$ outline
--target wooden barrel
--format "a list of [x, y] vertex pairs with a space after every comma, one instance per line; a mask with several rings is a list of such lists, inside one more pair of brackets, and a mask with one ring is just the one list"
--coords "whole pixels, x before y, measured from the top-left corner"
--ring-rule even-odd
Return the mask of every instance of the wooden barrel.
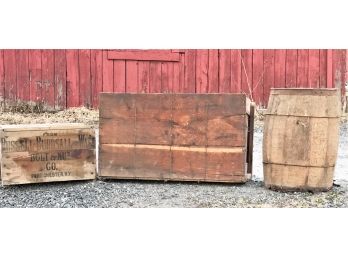
[[326, 191], [332, 188], [333, 184], [334, 169], [337, 155], [339, 135], [339, 128], [341, 109], [341, 103], [338, 89], [279, 89], [271, 89], [267, 112], [265, 116], [263, 143], [263, 156], [264, 182], [266, 187], [272, 189], [286, 191]]

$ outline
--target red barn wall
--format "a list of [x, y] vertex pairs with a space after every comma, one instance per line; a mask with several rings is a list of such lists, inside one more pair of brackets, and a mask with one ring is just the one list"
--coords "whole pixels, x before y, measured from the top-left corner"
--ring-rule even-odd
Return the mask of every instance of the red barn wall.
[[228, 49], [148, 50], [92, 50], [88, 49], [76, 50], [24, 50], [7, 50], [0, 50], [0, 100], [2, 105], [15, 105], [23, 101], [41, 103], [51, 108], [60, 109], [77, 106], [98, 107], [98, 92], [159, 92], [226, 93], [243, 92], [247, 94], [259, 105], [266, 106], [271, 87], [297, 87], [326, 88], [337, 87], [343, 90], [347, 77], [347, 49], [340, 50], [296, 49], [252, 49], [232, 50]]

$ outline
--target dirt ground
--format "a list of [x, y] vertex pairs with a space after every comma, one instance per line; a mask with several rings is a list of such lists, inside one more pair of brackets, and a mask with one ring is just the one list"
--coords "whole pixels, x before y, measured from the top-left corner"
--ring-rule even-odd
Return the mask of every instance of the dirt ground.
[[[136, 181], [120, 181], [116, 180], [102, 181], [98, 180], [92, 181], [51, 183], [0, 187], [0, 207], [348, 207], [348, 125], [346, 117], [342, 121], [340, 132], [340, 141], [337, 164], [335, 174], [335, 187], [330, 192], [322, 193], [283, 193], [271, 191], [264, 188], [262, 182], [263, 177], [262, 170], [262, 148], [263, 116], [262, 110], [256, 113], [254, 140], [254, 151], [253, 180], [243, 185], [231, 185], [211, 183], [195, 183]], [[85, 123], [98, 128], [99, 114], [97, 110], [90, 110], [86, 108], [73, 108], [55, 113], [22, 113], [0, 112], [0, 124], [57, 123]]]

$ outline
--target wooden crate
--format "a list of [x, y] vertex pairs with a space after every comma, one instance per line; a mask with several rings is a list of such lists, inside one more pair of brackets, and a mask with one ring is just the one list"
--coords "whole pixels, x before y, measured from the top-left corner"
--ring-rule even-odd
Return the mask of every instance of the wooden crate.
[[252, 174], [253, 119], [254, 108], [245, 94], [134, 94], [100, 93], [99, 176], [104, 178], [197, 181], [222, 182], [245, 182]]
[[80, 180], [93, 179], [96, 177], [95, 144], [95, 132], [92, 127], [82, 124], [53, 124], [49, 125], [43, 124], [37, 124], [33, 125], [10, 125], [0, 126], [1, 148], [1, 176], [3, 185], [35, 183], [59, 181]]

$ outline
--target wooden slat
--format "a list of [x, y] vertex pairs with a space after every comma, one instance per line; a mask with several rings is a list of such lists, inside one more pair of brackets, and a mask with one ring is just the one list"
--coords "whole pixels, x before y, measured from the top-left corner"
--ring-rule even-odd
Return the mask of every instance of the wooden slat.
[[228, 93], [232, 92], [231, 87], [231, 50], [227, 50], [225, 49], [223, 50], [219, 50], [219, 92], [222, 93]]
[[162, 88], [161, 87], [161, 63], [159, 62], [150, 62], [149, 67], [149, 92], [154, 93], [160, 93]]
[[125, 63], [126, 65], [126, 73], [125, 88], [126, 92], [132, 93], [136, 93], [138, 90], [138, 61], [127, 60]]
[[4, 93], [7, 105], [11, 105], [15, 104], [16, 100], [17, 91], [16, 76], [16, 50], [3, 50], [4, 54], [4, 58], [5, 78], [5, 88]]
[[309, 74], [308, 75], [309, 67], [309, 54], [308, 49], [300, 49], [298, 50], [297, 65], [297, 80], [296, 84], [298, 88], [299, 87], [304, 88], [309, 87], [309, 80], [308, 82]]
[[334, 49], [336, 50], [332, 50], [333, 68], [333, 84], [335, 88], [339, 88], [340, 90], [341, 95], [342, 99], [343, 99], [345, 92], [345, 88], [346, 62], [346, 50], [344, 49]]
[[288, 88], [293, 88], [297, 86], [296, 81], [297, 83], [297, 50], [292, 49], [288, 49], [287, 51], [286, 49], [286, 81], [285, 81], [287, 89]]
[[114, 62], [113, 60], [114, 65], [113, 70], [114, 75], [113, 79], [114, 79], [113, 85], [114, 85], [113, 91], [116, 92], [126, 92], [126, 61], [122, 60], [115, 60]]
[[241, 151], [224, 152], [219, 149], [183, 147], [173, 147], [175, 148], [166, 147], [133, 145], [102, 144], [100, 147], [100, 176], [107, 177], [129, 179], [181, 180], [193, 181], [210, 181], [239, 182], [245, 182], [245, 164], [244, 166], [245, 153]]
[[99, 104], [99, 93], [102, 92], [102, 79], [103, 67], [102, 50], [91, 50], [91, 78], [92, 98], [92, 105], [94, 108], [98, 108]]
[[308, 55], [309, 53], [309, 59], [308, 64], [309, 68], [308, 73], [308, 86], [312, 88], [319, 88], [320, 82], [320, 50], [314, 49], [310, 49]]
[[326, 88], [327, 86], [327, 63], [328, 65], [327, 58], [327, 50], [323, 49], [321, 49], [320, 52], [320, 64], [319, 62], [320, 69], [319, 74], [320, 72], [320, 78], [319, 87], [322, 88]]
[[209, 54], [209, 50], [203, 49], [199, 50], [197, 50], [196, 57], [196, 87], [197, 93], [207, 93], [208, 89], [208, 66]]
[[185, 84], [183, 90], [184, 93], [192, 93], [196, 92], [196, 50], [192, 49], [190, 49], [186, 51], [185, 56]]
[[16, 64], [17, 72], [16, 71], [17, 79], [16, 77], [17, 83], [17, 99], [23, 101], [28, 101], [30, 97], [29, 76], [29, 59], [28, 50], [23, 49], [21, 50], [16, 50], [17, 52], [17, 60]]
[[208, 88], [207, 93], [215, 93], [219, 92], [219, 82], [218, 71], [219, 69], [218, 64], [219, 54], [217, 49], [210, 49], [209, 52], [209, 57], [208, 64], [209, 62], [208, 71]]
[[234, 49], [236, 50], [231, 50], [231, 91], [234, 93], [240, 93], [241, 91], [241, 77], [242, 73], [241, 56], [241, 50]]
[[254, 49], [256, 50], [253, 50], [252, 65], [252, 84], [253, 100], [259, 103], [263, 103], [263, 88], [264, 76], [264, 72], [263, 68], [264, 62], [263, 50], [258, 49]]
[[244, 93], [248, 95], [250, 97], [252, 97], [252, 84], [253, 80], [252, 71], [252, 50], [250, 49], [243, 49], [245, 50], [241, 50], [242, 60], [241, 64], [242, 66], [242, 74], [241, 87], [242, 93]]
[[180, 87], [181, 89], [180, 82], [180, 67], [184, 65], [181, 64], [181, 60], [184, 59], [183, 56], [183, 54], [180, 54], [180, 62], [174, 62], [173, 65], [173, 80], [172, 91], [173, 93], [177, 93], [180, 92]]
[[[42, 84], [41, 82], [42, 98], [44, 104], [50, 108], [54, 108], [55, 98], [55, 94], [54, 73], [54, 50], [49, 49], [51, 50], [43, 50], [42, 53]], [[76, 65], [75, 69], [78, 70], [78, 68]]]
[[270, 92], [270, 88], [274, 87], [275, 85], [275, 51], [277, 51], [278, 50], [270, 49], [266, 49], [268, 50], [264, 50], [264, 72], [263, 85], [263, 89], [262, 106], [266, 107], [269, 98]]
[[102, 54], [103, 60], [103, 65], [102, 63], [103, 71], [102, 75], [103, 81], [103, 87], [102, 85], [103, 92], [114, 92], [114, 63], [113, 61], [108, 59], [107, 56], [107, 50], [103, 50]]
[[108, 51], [108, 59], [117, 60], [122, 60], [153, 61], [172, 61], [176, 62], [180, 61], [180, 58], [179, 53], [174, 53], [169, 50], [149, 50], [147, 51]]
[[5, 92], [5, 78], [4, 61], [4, 57], [3, 50], [0, 49], [0, 102], [1, 110], [4, 106]]
[[328, 49], [327, 52], [327, 87], [329, 88], [333, 88], [334, 86], [334, 81], [333, 83], [334, 78], [333, 73], [333, 51], [332, 49]]
[[91, 86], [91, 54], [89, 49], [82, 49], [84, 50], [79, 50], [79, 63], [78, 61], [79, 69], [79, 105], [82, 106], [91, 107], [92, 103]]
[[274, 72], [274, 87], [277, 88], [285, 88], [286, 86], [286, 50], [282, 49], [277, 49], [279, 50], [275, 50]]
[[179, 65], [174, 66], [179, 68], [178, 69], [178, 71], [176, 68], [176, 72], [178, 72], [179, 76], [179, 82], [178, 87], [175, 88], [174, 92], [178, 93], [182, 93], [184, 92], [185, 84], [185, 58], [186, 60], [185, 56], [185, 52], [181, 53], [180, 54], [180, 60]]
[[38, 103], [42, 101], [42, 93], [41, 86], [42, 80], [41, 51], [43, 50], [37, 50], [31, 49], [33, 50], [29, 50], [29, 62], [30, 82], [30, 100]]
[[69, 96], [67, 99], [67, 106], [70, 107], [74, 107], [79, 106], [79, 83], [78, 62], [78, 50], [66, 50], [67, 70], [67, 95]]
[[161, 92], [164, 93], [169, 93], [173, 90], [171, 88], [170, 81], [173, 79], [169, 76], [171, 76], [170, 69], [172, 66], [169, 65], [172, 63], [166, 62], [161, 62]]
[[62, 49], [58, 49], [54, 50], [54, 72], [55, 78], [54, 76], [55, 90], [55, 109], [57, 110], [61, 110], [66, 108], [67, 106], [67, 87], [66, 83], [67, 79], [67, 71], [66, 54], [66, 50]]
[[139, 61], [138, 64], [138, 90], [136, 90], [140, 93], [148, 93], [149, 91], [149, 68], [150, 62], [146, 61]]

